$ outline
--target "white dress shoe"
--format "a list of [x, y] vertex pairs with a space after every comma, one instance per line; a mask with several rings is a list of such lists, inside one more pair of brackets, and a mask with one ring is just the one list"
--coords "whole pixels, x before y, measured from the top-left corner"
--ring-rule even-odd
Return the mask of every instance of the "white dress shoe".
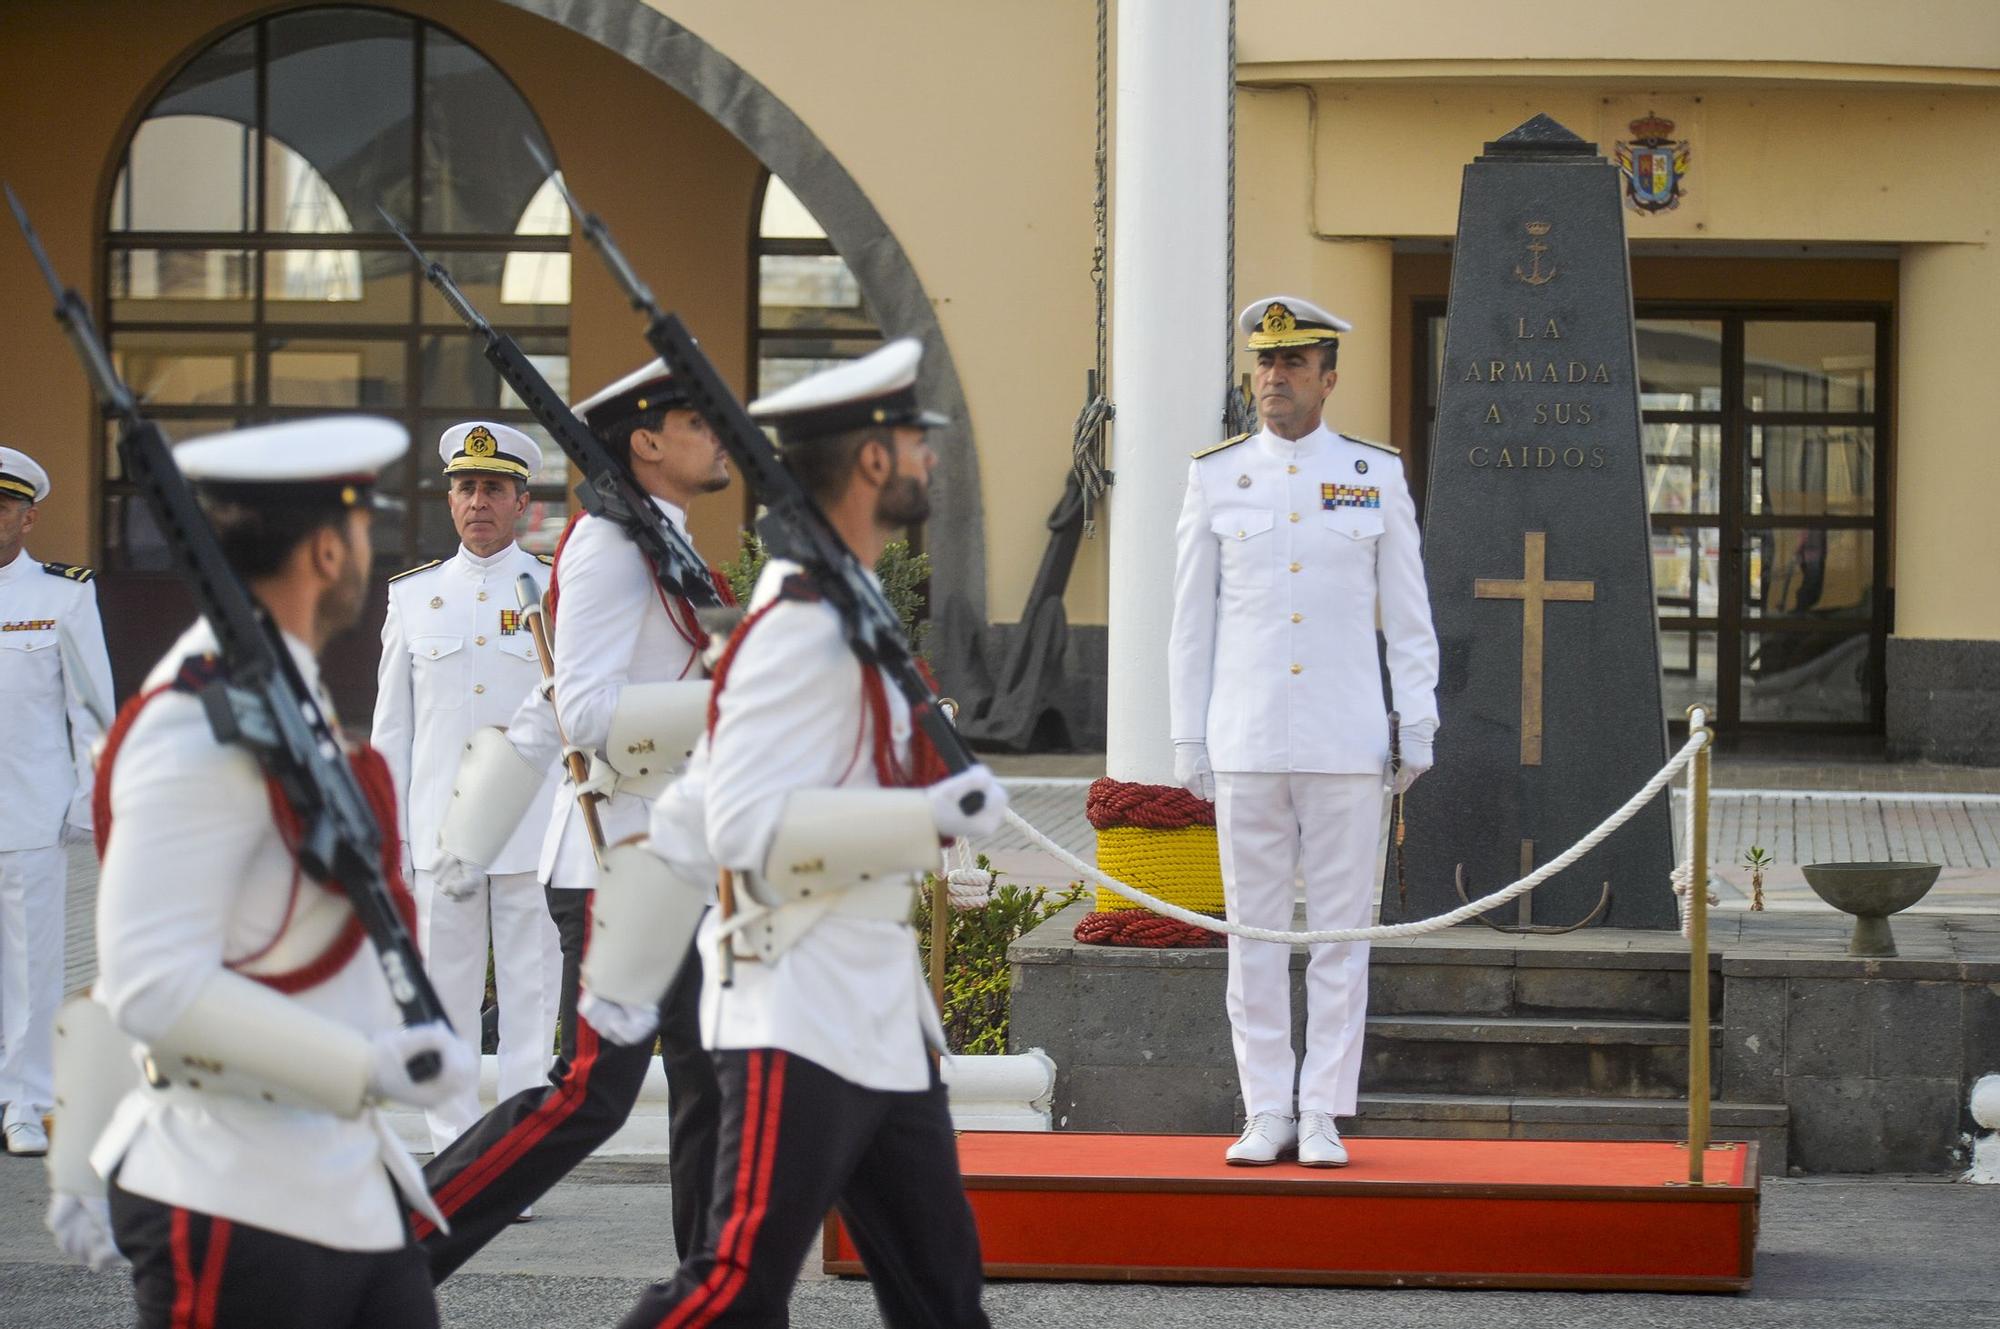
[[1333, 1114], [1315, 1110], [1301, 1112], [1299, 1123], [1298, 1160], [1302, 1166], [1327, 1168], [1346, 1166], [1349, 1162], [1349, 1155], [1337, 1131]]
[[1237, 1141], [1228, 1148], [1225, 1157], [1227, 1164], [1241, 1166], [1260, 1166], [1273, 1164], [1283, 1156], [1294, 1151], [1298, 1142], [1297, 1126], [1293, 1118], [1276, 1112], [1262, 1112], [1251, 1117]]
[[49, 1148], [48, 1136], [40, 1121], [18, 1120], [5, 1124], [3, 1133], [6, 1150], [10, 1154], [27, 1157], [45, 1156]]

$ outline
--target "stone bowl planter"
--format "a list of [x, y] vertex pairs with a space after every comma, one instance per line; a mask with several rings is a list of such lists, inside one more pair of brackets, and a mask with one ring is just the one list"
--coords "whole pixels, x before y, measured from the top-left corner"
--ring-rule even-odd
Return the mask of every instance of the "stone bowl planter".
[[1880, 863], [1854, 862], [1803, 865], [1802, 872], [1811, 888], [1826, 903], [1857, 918], [1847, 951], [1851, 956], [1892, 957], [1898, 953], [1887, 917], [1914, 905], [1927, 894], [1940, 874], [1941, 865], [1925, 863]]

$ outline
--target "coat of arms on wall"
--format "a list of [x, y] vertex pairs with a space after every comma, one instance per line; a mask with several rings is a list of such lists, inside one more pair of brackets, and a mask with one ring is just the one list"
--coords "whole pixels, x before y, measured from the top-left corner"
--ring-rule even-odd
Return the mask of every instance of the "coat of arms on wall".
[[1615, 142], [1615, 156], [1624, 179], [1627, 204], [1640, 213], [1657, 213], [1675, 209], [1681, 200], [1689, 167], [1690, 141], [1672, 139], [1674, 122], [1651, 113], [1629, 123], [1633, 140]]

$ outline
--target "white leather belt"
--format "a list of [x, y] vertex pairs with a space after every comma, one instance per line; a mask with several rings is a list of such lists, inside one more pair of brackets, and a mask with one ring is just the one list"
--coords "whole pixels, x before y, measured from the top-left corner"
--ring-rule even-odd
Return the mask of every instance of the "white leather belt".
[[900, 875], [891, 879], [860, 881], [816, 899], [796, 902], [773, 908], [749, 899], [749, 891], [739, 892], [737, 913], [721, 925], [720, 940], [731, 947], [739, 960], [773, 962], [794, 946], [822, 919], [833, 916], [908, 923], [915, 903], [916, 880]]

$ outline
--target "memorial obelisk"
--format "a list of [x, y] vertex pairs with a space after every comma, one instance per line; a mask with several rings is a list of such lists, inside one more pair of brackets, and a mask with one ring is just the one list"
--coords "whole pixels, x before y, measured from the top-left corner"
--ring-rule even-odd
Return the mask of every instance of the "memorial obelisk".
[[[1629, 274], [1617, 170], [1589, 143], [1542, 115], [1493, 142], [1465, 169], [1424, 524], [1424, 552], [1441, 657], [1436, 767], [1413, 788], [1406, 807], [1407, 902], [1392, 885], [1384, 893], [1384, 919], [1426, 918], [1459, 904], [1453, 880], [1462, 868], [1466, 894], [1483, 895], [1568, 848], [1637, 790], [1666, 760]], [[1641, 929], [1675, 927], [1670, 810], [1662, 797], [1570, 870], [1488, 918], [1507, 927], [1563, 927], [1585, 921]]]

